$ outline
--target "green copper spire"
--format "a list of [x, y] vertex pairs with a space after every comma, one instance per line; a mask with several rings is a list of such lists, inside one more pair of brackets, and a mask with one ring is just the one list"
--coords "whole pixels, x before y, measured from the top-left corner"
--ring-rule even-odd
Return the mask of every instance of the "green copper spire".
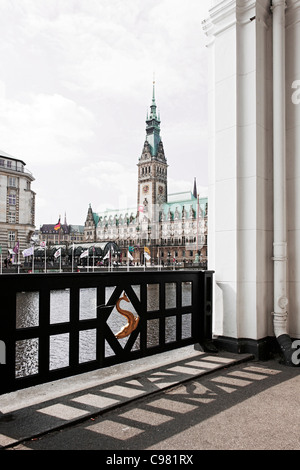
[[156, 118], [157, 117], [156, 114], [156, 109], [157, 107], [155, 101], [155, 81], [153, 81], [153, 90], [152, 101], [152, 105], [150, 106], [151, 110], [151, 115], [149, 115], [153, 118]]
[[197, 197], [197, 190], [196, 177], [194, 177], [194, 182], [193, 191], [193, 195], [196, 199]]
[[155, 81], [153, 81], [152, 103], [150, 107], [151, 112], [149, 118], [147, 114], [146, 125], [147, 123], [146, 132], [146, 138], [151, 148], [151, 153], [153, 157], [157, 155], [158, 146], [161, 139], [160, 136], [160, 120], [156, 113], [156, 108], [157, 108], [155, 100]]

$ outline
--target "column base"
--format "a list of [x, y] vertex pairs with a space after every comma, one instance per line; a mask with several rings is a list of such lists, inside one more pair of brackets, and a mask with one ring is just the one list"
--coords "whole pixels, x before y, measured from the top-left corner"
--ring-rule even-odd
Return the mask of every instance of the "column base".
[[262, 360], [267, 360], [272, 358], [276, 354], [280, 354], [280, 349], [277, 342], [275, 337], [267, 337], [257, 340], [252, 339], [248, 338], [235, 338], [222, 336], [218, 336], [213, 339], [213, 343], [219, 351], [222, 350], [239, 354], [249, 353], [254, 355], [257, 359]]

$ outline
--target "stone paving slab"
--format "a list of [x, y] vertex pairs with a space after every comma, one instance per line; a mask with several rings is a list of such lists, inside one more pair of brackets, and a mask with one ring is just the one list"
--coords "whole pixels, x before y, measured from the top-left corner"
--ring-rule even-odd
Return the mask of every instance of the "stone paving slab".
[[[240, 355], [228, 353], [209, 354], [198, 350], [193, 347], [189, 347], [142, 360], [110, 368], [106, 370], [101, 370], [51, 383], [0, 396], [0, 445], [3, 449], [11, 447], [30, 439], [34, 439], [50, 431], [62, 429], [80, 422], [100, 415], [146, 396], [155, 394], [191, 380], [254, 358], [248, 354]], [[153, 419], [160, 419], [157, 415], [153, 409]], [[109, 427], [109, 432], [114, 433], [113, 428]], [[226, 387], [226, 383], [221, 384]]]

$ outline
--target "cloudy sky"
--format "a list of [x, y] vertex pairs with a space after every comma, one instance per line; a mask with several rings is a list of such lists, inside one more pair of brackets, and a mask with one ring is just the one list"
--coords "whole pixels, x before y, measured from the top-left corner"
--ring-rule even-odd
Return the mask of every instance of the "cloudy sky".
[[63, 220], [66, 212], [68, 224], [84, 224], [89, 203], [95, 212], [108, 208], [132, 207], [136, 205], [137, 187], [137, 164], [145, 138], [145, 119], [151, 103], [153, 74], [156, 82], [156, 101], [161, 117], [161, 133], [168, 165], [169, 192], [191, 190], [194, 176], [200, 192], [207, 184], [207, 52], [201, 22], [207, 15], [207, 0], [64, 0], [0, 0], [0, 149], [26, 162], [26, 167], [36, 178], [31, 188], [36, 192], [36, 226], [46, 223], [56, 223], [60, 214]]

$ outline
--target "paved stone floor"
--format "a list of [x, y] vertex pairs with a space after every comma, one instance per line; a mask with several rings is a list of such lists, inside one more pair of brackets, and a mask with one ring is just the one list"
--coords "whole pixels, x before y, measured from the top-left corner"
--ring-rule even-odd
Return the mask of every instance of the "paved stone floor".
[[299, 369], [281, 365], [278, 360], [262, 362], [256, 361], [249, 355], [219, 354], [209, 354], [196, 351], [186, 357], [149, 368], [142, 367], [138, 372], [121, 377], [109, 378], [101, 383], [89, 383], [85, 388], [81, 382], [78, 390], [72, 389], [49, 399], [38, 399], [26, 406], [24, 401], [17, 409], [4, 403], [2, 408], [7, 410], [0, 416], [0, 443], [4, 449], [23, 450], [67, 450], [142, 451], [225, 450], [300, 450], [300, 384]]

